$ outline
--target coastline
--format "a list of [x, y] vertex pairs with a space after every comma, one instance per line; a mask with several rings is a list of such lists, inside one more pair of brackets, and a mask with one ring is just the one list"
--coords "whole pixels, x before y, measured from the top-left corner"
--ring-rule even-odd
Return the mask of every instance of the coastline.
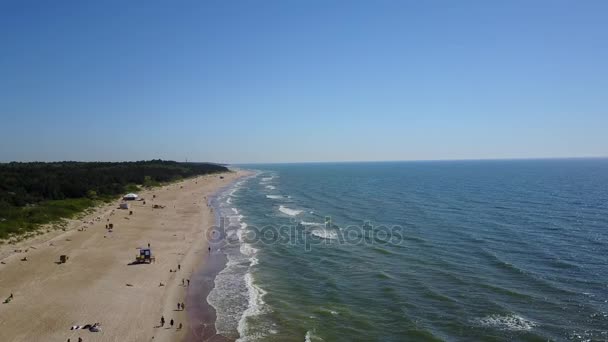
[[[227, 266], [228, 259], [224, 252], [221, 251], [224, 241], [220, 239], [217, 241], [208, 241], [211, 248], [211, 252], [207, 257], [205, 261], [200, 263], [198, 269], [192, 274], [193, 284], [188, 290], [187, 301], [189, 304], [189, 324], [190, 328], [184, 340], [185, 342], [204, 341], [222, 342], [235, 341], [235, 339], [218, 334], [215, 327], [215, 323], [217, 318], [215, 308], [207, 301], [207, 297], [214, 288], [216, 276]], [[224, 237], [225, 231], [220, 222], [222, 218], [219, 209], [218, 197], [224, 192], [234, 187], [239, 181], [251, 175], [252, 172], [242, 170], [240, 176], [231, 181], [231, 183], [217, 190], [213, 195], [208, 198], [208, 204], [213, 213], [211, 226], [215, 227], [220, 235]]]
[[[132, 216], [125, 210], [117, 209], [119, 201], [99, 207], [79, 220], [72, 220], [67, 230], [45, 234], [19, 244], [27, 248], [3, 245], [0, 269], [0, 295], [3, 299], [14, 293], [14, 299], [8, 304], [0, 304], [0, 340], [28, 341], [41, 339], [64, 341], [70, 338], [75, 341], [81, 336], [86, 341], [131, 340], [144, 341], [170, 341], [183, 340], [189, 330], [190, 300], [186, 298], [187, 286], [182, 286], [182, 279], [190, 279], [193, 285], [196, 281], [193, 272], [206, 264], [207, 248], [206, 230], [215, 223], [214, 217], [204, 198], [211, 196], [244, 174], [240, 171], [227, 173], [202, 176], [141, 192], [140, 196], [146, 199], [147, 205], [142, 202], [131, 202]], [[150, 245], [157, 262], [147, 265], [127, 265], [137, 253], [137, 247]], [[93, 324], [101, 322], [101, 332], [69, 329], [75, 325]], [[69, 255], [68, 263], [61, 264], [57, 262], [60, 255]], [[110, 233], [104, 228], [107, 223], [114, 223], [115, 229]], [[161, 314], [167, 322], [163, 328], [158, 328]], [[186, 302], [186, 310], [177, 310], [177, 303]], [[163, 205], [164, 209], [152, 209], [153, 204]], [[174, 328], [167, 328], [171, 319], [175, 321]], [[19, 254], [9, 249], [23, 249]], [[182, 330], [176, 329], [182, 323]]]

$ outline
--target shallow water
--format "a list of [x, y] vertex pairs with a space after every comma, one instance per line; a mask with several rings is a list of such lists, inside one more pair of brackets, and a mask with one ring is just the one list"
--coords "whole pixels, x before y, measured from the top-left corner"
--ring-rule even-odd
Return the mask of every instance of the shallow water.
[[268, 165], [247, 166], [259, 172], [218, 197], [215, 204], [224, 219], [227, 244], [221, 250], [228, 255], [228, 266], [216, 277], [216, 287], [207, 300], [217, 309], [216, 329], [224, 335], [247, 341], [308, 341], [497, 340], [545, 341], [549, 340], [608, 340], [608, 159], [572, 160], [363, 163]]

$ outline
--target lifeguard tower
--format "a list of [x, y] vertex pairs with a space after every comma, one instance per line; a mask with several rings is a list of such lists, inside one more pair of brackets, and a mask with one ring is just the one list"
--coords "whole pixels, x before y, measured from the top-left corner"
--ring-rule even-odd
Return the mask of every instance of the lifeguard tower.
[[139, 255], [136, 256], [136, 258], [135, 262], [138, 263], [152, 263], [155, 261], [155, 257], [153, 256], [150, 248], [146, 248], [140, 247], [139, 250]]

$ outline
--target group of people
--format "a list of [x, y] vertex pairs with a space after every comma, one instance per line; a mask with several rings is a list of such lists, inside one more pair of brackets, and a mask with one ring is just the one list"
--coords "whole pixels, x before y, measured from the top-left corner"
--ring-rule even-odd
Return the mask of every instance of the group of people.
[[[161, 316], [160, 325], [160, 327], [164, 327], [165, 321], [165, 320], [164, 316]], [[171, 319], [169, 323], [171, 328], [173, 327], [175, 323], [173, 319]], [[179, 323], [179, 325], [177, 327], [178, 330], [182, 329], [182, 323]]]
[[177, 303], [178, 311], [182, 311], [185, 310], [185, 305], [182, 301], [182, 303], [177, 302], [179, 303]]

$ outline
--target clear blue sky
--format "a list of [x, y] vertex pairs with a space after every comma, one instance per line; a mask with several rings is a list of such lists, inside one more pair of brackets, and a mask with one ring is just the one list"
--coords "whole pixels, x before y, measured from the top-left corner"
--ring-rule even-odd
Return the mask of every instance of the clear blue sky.
[[153, 158], [226, 162], [267, 162], [608, 156], [608, 1], [539, 1], [370, 1], [305, 0], [213, 1], [50, 1], [0, 0], [0, 160], [136, 160]]

